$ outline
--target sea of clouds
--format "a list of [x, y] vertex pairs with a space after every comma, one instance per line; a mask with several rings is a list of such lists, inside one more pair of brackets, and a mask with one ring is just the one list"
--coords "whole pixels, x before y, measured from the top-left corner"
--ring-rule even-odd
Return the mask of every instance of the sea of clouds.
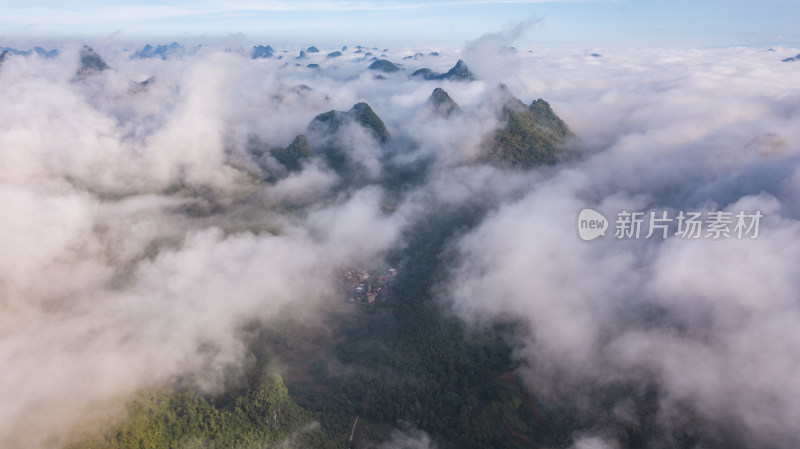
[[[215, 45], [169, 59], [134, 59], [114, 41], [94, 45], [112, 69], [79, 78], [80, 43], [64, 41], [58, 57], [10, 56], [0, 67], [0, 391], [0, 447], [57, 446], [73, 427], [137, 391], [189, 377], [204, 391], [218, 389], [225, 370], [242, 364], [246, 351], [239, 330], [252, 320], [266, 322], [288, 308], [315, 317], [338, 298], [332, 276], [338, 265], [378, 263], [389, 249], [403, 246], [402, 232], [417, 223], [431, 206], [477, 204], [491, 210], [477, 227], [449, 242], [456, 255], [439, 299], [472, 326], [513, 318], [524, 330], [512, 340], [525, 382], [536, 397], [611, 416], [609, 420], [653, 429], [651, 447], [679, 447], [670, 437], [696, 417], [709, 441], [734, 447], [797, 447], [796, 423], [800, 421], [800, 191], [800, 90], [796, 65], [779, 61], [797, 49], [616, 50], [594, 57], [587, 51], [508, 48], [512, 33], [482, 37], [462, 49], [422, 49], [423, 57], [403, 60], [418, 49], [367, 50], [404, 68], [380, 80], [353, 46], [337, 59], [324, 57], [332, 48], [296, 62], [299, 47], [256, 61], [237, 50]], [[286, 147], [318, 113], [346, 109], [365, 100], [385, 122], [392, 139], [383, 147], [353, 126], [337, 137], [353, 149], [352, 162], [378, 180], [387, 157], [399, 164], [427, 161], [432, 165], [423, 181], [389, 210], [380, 184], [351, 187], [319, 159], [304, 164], [302, 171], [262, 182], [277, 166], [269, 157], [255, 158], [248, 147], [255, 137], [264, 146]], [[480, 142], [499, 125], [496, 85], [502, 82], [525, 103], [544, 97], [577, 136], [581, 152], [562, 165], [525, 172], [504, 170], [479, 163]], [[760, 211], [764, 214], [757, 239], [615, 239], [612, 226], [605, 237], [586, 243], [577, 236], [577, 215], [588, 206], [612, 219], [620, 211]], [[425, 81], [408, 77], [418, 67], [444, 72], [462, 57], [479, 81]], [[581, 429], [575, 448], [615, 448], [626, 442], [611, 426]], [[465, 112], [447, 119], [434, 115], [426, 103], [434, 87], [443, 87]], [[633, 386], [609, 409], [594, 411], [593, 391], [616, 385]], [[654, 422], [637, 423], [636, 401], [654, 388], [659, 392]], [[407, 437], [428, 446], [428, 436]]]

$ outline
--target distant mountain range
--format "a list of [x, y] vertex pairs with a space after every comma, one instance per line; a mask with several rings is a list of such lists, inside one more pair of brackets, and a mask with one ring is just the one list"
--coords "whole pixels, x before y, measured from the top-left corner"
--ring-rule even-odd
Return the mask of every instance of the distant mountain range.
[[[176, 41], [169, 44], [147, 44], [130, 54], [130, 59], [159, 59], [163, 60], [194, 54], [202, 45], [196, 46], [188, 49]], [[411, 77], [427, 80], [471, 81], [477, 79], [463, 60], [459, 60], [452, 68], [444, 73], [435, 72], [429, 68], [422, 68], [412, 72]], [[401, 66], [388, 60], [383, 54], [380, 59], [369, 52], [367, 47], [357, 46], [355, 53], [362, 55], [362, 59], [370, 63], [367, 69], [385, 73], [393, 73], [403, 70]], [[85, 47], [81, 52], [82, 63], [79, 72], [81, 76], [104, 70], [108, 67], [104, 60], [89, 47]], [[17, 55], [25, 56], [35, 54], [41, 57], [51, 58], [60, 54], [58, 49], [47, 50], [38, 46], [31, 50], [20, 50], [9, 47], [0, 47], [0, 63], [10, 56]], [[252, 59], [283, 58], [271, 45], [253, 45], [249, 52], [242, 48], [224, 50], [228, 52], [237, 53], [248, 56]], [[313, 45], [299, 51], [296, 60], [305, 60], [311, 58], [311, 54], [320, 53], [318, 48]], [[325, 54], [325, 59], [335, 59], [343, 56], [348, 47], [343, 45], [340, 50], [335, 50]], [[419, 51], [412, 56], [407, 56], [402, 59], [421, 59], [426, 56]], [[305, 66], [314, 69], [320, 68], [318, 62], [313, 62]], [[427, 56], [439, 56], [439, 52], [430, 52]], [[375, 79], [386, 79], [380, 75], [377, 75]], [[373, 50], [378, 51], [377, 46]]]
[[135, 52], [130, 58], [133, 59], [143, 59], [158, 58], [163, 60], [169, 57], [181, 56], [186, 53], [185, 48], [176, 42], [174, 42], [168, 45], [158, 45], [155, 47], [149, 44], [145, 45], [142, 49]]
[[20, 50], [9, 47], [0, 47], [0, 54], [26, 56], [31, 54], [35, 54], [41, 57], [47, 58], [51, 58], [56, 57], [59, 53], [58, 49], [47, 50], [39, 46], [35, 46], [32, 50]]
[[425, 56], [421, 53], [416, 53], [415, 55], [411, 56], [406, 56], [401, 59], [405, 60], [415, 59], [420, 59], [424, 57]]
[[[505, 124], [482, 143], [484, 161], [500, 166], [526, 168], [555, 163], [564, 153], [565, 143], [572, 135], [568, 127], [555, 113], [545, 100], [539, 99], [527, 106], [519, 100], [503, 85], [499, 85], [496, 93], [502, 106], [497, 117]], [[322, 155], [330, 167], [341, 174], [347, 171], [348, 149], [324, 137], [338, 134], [345, 123], [353, 123], [361, 127], [374, 137], [378, 146], [387, 143], [391, 137], [384, 122], [366, 102], [359, 102], [347, 111], [332, 110], [318, 115], [309, 123], [306, 133], [297, 136], [288, 147], [268, 150], [272, 157], [289, 171], [299, 170], [303, 159]], [[463, 60], [459, 60], [447, 73], [438, 73], [426, 68], [415, 71], [410, 77], [434, 81], [470, 81], [476, 78]], [[76, 74], [79, 79], [97, 74], [109, 69], [109, 64], [92, 48], [84, 44], [79, 53], [80, 64]], [[426, 104], [437, 115], [445, 119], [463, 111], [443, 88], [435, 87]], [[168, 45], [146, 45], [132, 55], [132, 59], [151, 58], [165, 59], [185, 53], [185, 49], [179, 44], [174, 42]], [[398, 65], [386, 59], [375, 59], [366, 69], [389, 74], [402, 70]], [[0, 57], [0, 64], [11, 55], [29, 54], [33, 53], [47, 57], [59, 54], [57, 50], [45, 50], [37, 46], [35, 50], [24, 52], [5, 48]], [[269, 58], [275, 55], [275, 51], [270, 45], [253, 46], [250, 57], [254, 59]], [[150, 78], [146, 82], [136, 84], [132, 90], [137, 92], [147, 87], [154, 79]], [[342, 56], [340, 50], [326, 54], [326, 58]], [[308, 57], [306, 52], [313, 52], [314, 46], [300, 52], [302, 58]], [[322, 136], [323, 140], [308, 139], [305, 135]], [[308, 68], [319, 69], [319, 64], [307, 64]], [[387, 79], [381, 75], [376, 75], [376, 79]], [[318, 146], [324, 141], [325, 148]]]

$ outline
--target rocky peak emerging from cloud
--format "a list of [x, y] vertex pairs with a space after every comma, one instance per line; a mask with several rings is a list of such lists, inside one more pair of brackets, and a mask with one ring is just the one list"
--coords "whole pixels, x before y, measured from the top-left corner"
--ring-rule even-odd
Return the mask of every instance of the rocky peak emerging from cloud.
[[383, 142], [388, 140], [389, 134], [382, 119], [376, 114], [368, 104], [364, 102], [356, 103], [350, 110], [346, 112], [333, 110], [316, 116], [309, 125], [309, 129], [321, 130], [326, 134], [331, 134], [335, 133], [348, 121], [352, 121], [358, 124], [370, 132], [378, 141]]
[[517, 98], [514, 95], [506, 85], [501, 83], [497, 86], [492, 94], [492, 98], [494, 102], [502, 105], [501, 114], [501, 118], [505, 120], [507, 119], [509, 114], [514, 113], [519, 113], [524, 112], [527, 107], [527, 105]]
[[301, 135], [296, 136], [292, 143], [286, 148], [277, 148], [270, 151], [271, 155], [289, 170], [294, 171], [300, 170], [301, 166], [301, 160], [309, 158], [313, 155], [312, 154], [310, 146], [306, 136], [301, 134]]
[[[380, 166], [369, 149], [386, 142], [389, 138], [389, 134], [382, 119], [377, 115], [367, 103], [361, 102], [356, 104], [346, 112], [333, 110], [316, 116], [309, 125], [306, 133], [309, 137], [311, 150], [314, 154], [323, 156], [328, 166], [340, 175], [349, 184], [361, 184], [380, 175]], [[373, 141], [364, 140], [364, 136]]]
[[377, 60], [372, 63], [368, 68], [371, 70], [375, 70], [380, 71], [386, 73], [392, 73], [396, 72], [400, 70], [398, 66], [391, 62], [382, 58], [381, 60]]
[[443, 79], [456, 80], [474, 80], [475, 78], [463, 60], [459, 59], [454, 67], [450, 69], [447, 73], [443, 75]]
[[455, 111], [461, 109], [458, 105], [449, 95], [444, 89], [437, 87], [433, 91], [428, 100], [428, 105], [432, 107], [435, 113], [444, 117], [448, 117]]
[[459, 59], [454, 67], [453, 67], [447, 72], [443, 74], [435, 72], [428, 68], [422, 68], [412, 73], [412, 77], [418, 77], [427, 80], [444, 80], [467, 81], [471, 81], [475, 80], [475, 76], [471, 72], [466, 64], [463, 60]]
[[496, 94], [502, 105], [501, 116], [506, 125], [494, 133], [484, 146], [489, 161], [498, 165], [522, 168], [553, 164], [566, 155], [566, 144], [572, 133], [562, 119], [555, 114], [548, 102], [540, 98], [534, 101], [528, 106], [514, 96], [506, 86], [502, 84], [496, 89]]
[[274, 49], [270, 46], [256, 45], [258, 46], [253, 46], [251, 53], [251, 59], [268, 58], [272, 57], [274, 53]]
[[84, 44], [80, 52], [80, 66], [77, 72], [77, 76], [86, 76], [98, 73], [109, 68], [105, 61], [90, 47]]

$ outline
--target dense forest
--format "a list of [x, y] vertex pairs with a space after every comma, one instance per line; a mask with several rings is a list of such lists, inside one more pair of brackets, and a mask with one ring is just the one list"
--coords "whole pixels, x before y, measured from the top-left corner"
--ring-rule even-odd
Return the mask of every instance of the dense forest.
[[303, 432], [305, 426], [311, 425], [312, 421], [308, 412], [298, 407], [290, 397], [282, 379], [277, 374], [264, 374], [250, 390], [238, 397], [225, 407], [216, 407], [213, 401], [192, 391], [178, 392], [143, 392], [127, 404], [127, 416], [122, 421], [111, 426], [100, 436], [93, 435], [69, 447], [76, 448], [140, 448], [144, 449], [245, 447], [252, 448], [281, 447], [293, 447], [298, 444], [310, 447], [314, 445], [315, 430], [313, 426]]
[[[407, 247], [388, 256], [401, 269], [391, 302], [370, 309], [343, 302], [343, 306], [352, 309], [347, 315], [337, 317], [336, 338], [323, 339], [296, 326], [287, 325], [255, 330], [249, 346], [257, 361], [251, 368], [250, 379], [242, 379], [223, 394], [208, 398], [194, 391], [142, 393], [127, 405], [127, 418], [98, 436], [80, 442], [71, 447], [109, 448], [338, 447], [346, 446], [355, 417], [361, 417], [353, 446], [368, 447], [386, 438], [394, 428], [419, 428], [431, 433], [440, 447], [525, 447], [538, 432], [532, 401], [514, 378], [511, 349], [503, 335], [511, 331], [509, 324], [479, 331], [469, 330], [434, 299], [450, 237], [474, 224], [480, 216], [480, 210], [457, 210], [437, 214], [409, 231]], [[305, 375], [287, 377], [288, 391], [280, 376], [271, 371], [270, 361], [299, 354], [303, 356], [292, 369]], [[301, 352], [310, 345], [316, 348], [310, 353]]]

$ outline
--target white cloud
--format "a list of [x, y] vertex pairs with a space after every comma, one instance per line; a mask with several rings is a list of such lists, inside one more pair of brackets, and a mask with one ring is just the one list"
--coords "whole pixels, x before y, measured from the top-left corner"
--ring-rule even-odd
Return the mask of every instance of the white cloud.
[[[530, 334], [519, 336], [519, 357], [527, 362], [527, 380], [539, 397], [581, 403], [585, 413], [605, 413], [593, 403], [595, 389], [622, 384], [657, 387], [660, 408], [649, 437], [660, 441], [685, 423], [675, 419], [688, 408], [697, 414], [695, 427], [735, 433], [746, 447], [792, 446], [798, 443], [793, 423], [800, 419], [797, 357], [800, 341], [791, 324], [800, 319], [796, 260], [799, 256], [796, 176], [800, 143], [791, 124], [800, 109], [792, 72], [769, 53], [742, 49], [678, 52], [645, 51], [606, 55], [598, 60], [582, 55], [539, 55], [522, 66], [519, 84], [528, 79], [547, 100], [594, 152], [586, 158], [558, 171], [550, 180], [534, 185], [522, 199], [507, 201], [477, 229], [459, 242], [460, 264], [450, 283], [454, 308], [471, 323], [519, 316]], [[612, 227], [607, 237], [586, 243], [577, 238], [576, 217], [585, 206], [602, 211], [613, 220], [619, 211], [760, 210], [766, 215], [756, 240], [614, 240]], [[768, 141], [781, 141], [780, 150], [762, 151], [748, 143], [767, 133], [775, 133]], [[607, 447], [601, 440], [580, 440], [575, 447]], [[720, 444], [712, 432], [700, 433], [711, 444]]]
[[[245, 349], [235, 330], [246, 319], [269, 320], [282, 306], [317, 313], [317, 304], [334, 300], [329, 274], [338, 262], [377, 261], [429, 205], [480, 204], [492, 210], [478, 228], [454, 242], [462, 256], [448, 287], [455, 311], [472, 324], [512, 315], [524, 321], [531, 334], [518, 336], [518, 356], [529, 364], [527, 379], [541, 398], [552, 400], [616, 382], [655, 383], [661, 394], [660, 428], [665, 430], [686, 405], [713, 425], [734, 427], [756, 445], [797, 443], [793, 425], [799, 419], [797, 308], [798, 208], [800, 135], [796, 125], [800, 103], [794, 68], [763, 51], [736, 49], [679, 52], [647, 50], [605, 54], [602, 58], [557, 51], [517, 54], [513, 71], [489, 70], [484, 50], [465, 54], [439, 49], [442, 57], [402, 61], [405, 50], [387, 55], [406, 69], [381, 81], [365, 70], [369, 63], [350, 53], [332, 62], [313, 54], [320, 71], [295, 66], [296, 49], [275, 60], [256, 61], [215, 48], [202, 49], [189, 58], [141, 61], [107, 43], [101, 52], [113, 69], [88, 79], [75, 80], [78, 47], [68, 45], [60, 58], [11, 57], [0, 68], [0, 199], [4, 205], [0, 229], [0, 396], [0, 444], [36, 448], [47, 438], [63, 435], [74, 417], [140, 389], [190, 374], [202, 388], [216, 389], [223, 367], [240, 363]], [[383, 148], [359, 131], [344, 130], [342, 138], [375, 177], [388, 159], [400, 163], [432, 160], [427, 177], [389, 208], [384, 190], [375, 186], [338, 190], [346, 183], [317, 160], [271, 185], [261, 182], [262, 168], [248, 151], [249, 137], [258, 136], [265, 149], [287, 146], [318, 112], [345, 109], [366, 100], [384, 121], [394, 139]], [[580, 137], [587, 150], [585, 157], [552, 169], [511, 173], [475, 163], [480, 139], [498, 125], [490, 98], [500, 80], [526, 103], [543, 96]], [[608, 236], [587, 244], [577, 237], [575, 217], [586, 206], [609, 214], [624, 209], [761, 209], [765, 214], [761, 237], [753, 241], [619, 242]], [[415, 68], [447, 69], [461, 56], [473, 67], [485, 66], [488, 79], [473, 83], [441, 83], [465, 112], [447, 121], [427, 115], [424, 103], [437, 83], [408, 79]], [[576, 438], [575, 448], [615, 447], [613, 434]], [[152, 75], [155, 81], [136, 94], [132, 85]], [[431, 443], [427, 435], [411, 435], [420, 448]], [[303, 84], [314, 90], [298, 95], [291, 87]], [[21, 440], [19, 435], [40, 436], [44, 440]]]

